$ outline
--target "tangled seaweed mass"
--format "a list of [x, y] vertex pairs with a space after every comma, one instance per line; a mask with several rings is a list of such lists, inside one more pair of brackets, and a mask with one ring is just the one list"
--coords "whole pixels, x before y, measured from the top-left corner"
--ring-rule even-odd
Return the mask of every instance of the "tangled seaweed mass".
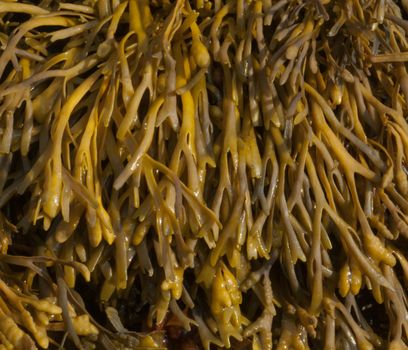
[[408, 168], [408, 35], [408, 1], [383, 0], [163, 0], [1, 1], [0, 11], [0, 349], [72, 348], [85, 349], [245, 349], [408, 349]]

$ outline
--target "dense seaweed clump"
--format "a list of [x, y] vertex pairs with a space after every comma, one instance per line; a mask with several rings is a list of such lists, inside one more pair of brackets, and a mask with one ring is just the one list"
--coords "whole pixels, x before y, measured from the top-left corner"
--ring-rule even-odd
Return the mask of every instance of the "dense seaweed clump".
[[0, 11], [0, 349], [72, 348], [85, 349], [273, 349], [407, 349], [408, 339], [408, 177], [408, 75], [407, 2], [387, 0], [192, 0], [161, 0], [1, 1]]

